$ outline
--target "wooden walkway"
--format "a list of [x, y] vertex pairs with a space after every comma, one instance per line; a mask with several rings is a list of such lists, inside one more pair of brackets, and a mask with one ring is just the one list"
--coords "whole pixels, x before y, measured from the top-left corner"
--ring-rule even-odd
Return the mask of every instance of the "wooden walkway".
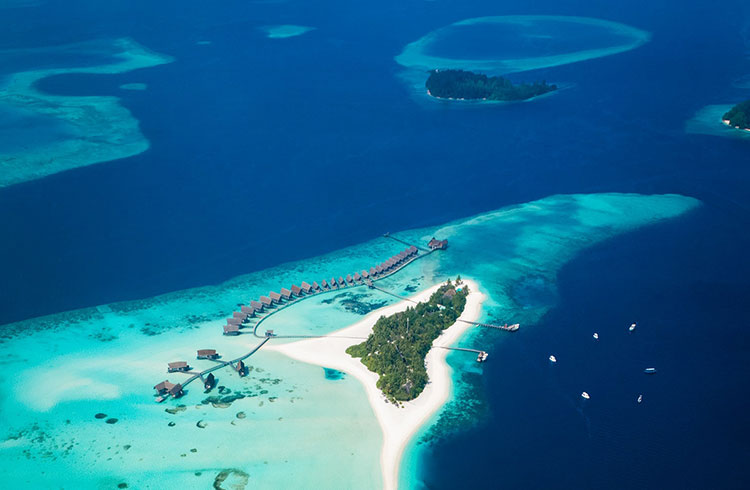
[[389, 238], [394, 240], [400, 243], [404, 244], [408, 246], [413, 246], [419, 250], [420, 250], [428, 253], [433, 251], [413, 244], [394, 236], [389, 233], [385, 233], [383, 236], [386, 238]]
[[[185, 387], [196, 379], [204, 380], [204, 376], [219, 369], [229, 366], [233, 367], [237, 363], [253, 355], [269, 341], [274, 338], [283, 339], [335, 338], [345, 338], [359, 340], [366, 340], [366, 337], [357, 337], [326, 335], [276, 335], [270, 336], [258, 334], [258, 329], [263, 322], [275, 314], [298, 302], [320, 294], [347, 289], [367, 286], [395, 297], [401, 300], [414, 301], [373, 285], [374, 282], [390, 277], [415, 261], [432, 253], [434, 250], [426, 249], [409, 243], [389, 234], [383, 235], [408, 246], [413, 246], [417, 249], [417, 253], [387, 272], [379, 274], [376, 278], [371, 277], [366, 280], [362, 278], [358, 281], [353, 281], [333, 288], [329, 287], [306, 293], [300, 296], [284, 300], [283, 303], [274, 305], [272, 309], [258, 319], [252, 327], [252, 335], [263, 340], [256, 347], [246, 354], [230, 361], [224, 361], [216, 359], [211, 359], [216, 365], [199, 372], [192, 371], [184, 372], [184, 374], [192, 375], [180, 386]], [[240, 325], [240, 334], [242, 334], [243, 325]]]
[[513, 332], [518, 331], [520, 327], [518, 324], [510, 325], [496, 325], [484, 323], [475, 322], [459, 319], [459, 321], [476, 326], [498, 329], [506, 331]]
[[[415, 302], [379, 287], [375, 286], [373, 283], [391, 276], [415, 261], [428, 255], [435, 251], [431, 250], [416, 255], [392, 270], [375, 278], [370, 278], [370, 285], [363, 280], [357, 281], [342, 287], [335, 289], [328, 288], [306, 294], [284, 302], [273, 307], [273, 309], [258, 319], [258, 320], [253, 326], [252, 334], [258, 338], [266, 338], [265, 335], [258, 334], [258, 328], [268, 318], [282, 310], [299, 302], [304, 300], [321, 294], [343, 290], [368, 286], [367, 287], [378, 290], [402, 300]], [[308, 338], [325, 337], [325, 335], [309, 335], [305, 336], [274, 336], [277, 338]]]
[[222, 368], [228, 366], [234, 367], [235, 364], [246, 359], [255, 353], [272, 338], [271, 337], [267, 337], [249, 352], [235, 359], [228, 361], [223, 361], [214, 359], [212, 360], [218, 364], [198, 373], [191, 371], [184, 374], [191, 374], [193, 375], [181, 384], [183, 388], [196, 379], [200, 378], [202, 380], [204, 375]]

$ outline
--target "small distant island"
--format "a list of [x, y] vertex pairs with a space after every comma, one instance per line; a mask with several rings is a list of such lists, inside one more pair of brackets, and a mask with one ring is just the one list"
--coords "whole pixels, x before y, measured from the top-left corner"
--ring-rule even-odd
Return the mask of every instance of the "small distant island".
[[447, 69], [449, 70], [432, 70], [425, 84], [429, 95], [442, 99], [479, 100], [508, 101], [517, 101], [526, 100], [556, 90], [557, 86], [553, 84], [548, 84], [544, 81], [531, 84], [524, 83], [515, 85], [508, 79], [498, 76], [489, 77], [485, 75], [462, 70]]
[[727, 125], [739, 129], [750, 130], [750, 100], [747, 100], [736, 105], [722, 116], [722, 121]]
[[375, 324], [372, 332], [365, 342], [350, 347], [345, 351], [354, 358], [361, 358], [362, 363], [370, 370], [380, 375], [377, 386], [389, 400], [396, 402], [414, 400], [423, 390], [428, 380], [425, 357], [430, 350], [433, 342], [444, 330], [454, 324], [464, 310], [469, 289], [458, 278], [455, 285], [449, 281], [434, 292], [428, 301], [419, 303], [403, 312], [379, 318]]

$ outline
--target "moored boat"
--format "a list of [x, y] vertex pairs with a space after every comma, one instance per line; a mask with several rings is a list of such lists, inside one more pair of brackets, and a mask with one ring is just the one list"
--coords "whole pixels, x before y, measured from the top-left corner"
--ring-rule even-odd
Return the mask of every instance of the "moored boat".
[[590, 396], [586, 391], [582, 392], [581, 397], [588, 400], [589, 398], [590, 400]]
[[646, 368], [644, 371], [645, 374], [655, 374], [657, 371], [657, 369], [653, 367], [648, 367], [650, 368]]
[[636, 327], [636, 323], [632, 323], [629, 328], [629, 331], [632, 332], [634, 331]]
[[553, 362], [553, 363], [557, 362], [556, 357], [554, 355], [550, 355], [549, 357], [549, 361]]
[[642, 393], [641, 395], [640, 393], [637, 399], [637, 403], [642, 403], [643, 397]]
[[596, 331], [593, 335], [593, 338], [596, 340], [600, 339], [599, 338], [599, 336], [597, 332]]

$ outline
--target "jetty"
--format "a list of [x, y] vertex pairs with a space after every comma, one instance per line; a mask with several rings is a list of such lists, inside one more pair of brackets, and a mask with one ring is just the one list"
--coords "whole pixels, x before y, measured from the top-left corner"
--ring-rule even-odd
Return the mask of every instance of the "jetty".
[[467, 352], [474, 353], [478, 355], [476, 361], [481, 363], [486, 361], [489, 355], [486, 351], [476, 349], [466, 348], [454, 347], [436, 346], [436, 347], [448, 350]]
[[484, 323], [470, 321], [459, 319], [459, 321], [476, 326], [480, 326], [481, 327], [498, 329], [510, 332], [517, 332], [520, 328], [520, 324], [514, 324], [508, 325], [507, 323], [503, 325], [499, 325]]

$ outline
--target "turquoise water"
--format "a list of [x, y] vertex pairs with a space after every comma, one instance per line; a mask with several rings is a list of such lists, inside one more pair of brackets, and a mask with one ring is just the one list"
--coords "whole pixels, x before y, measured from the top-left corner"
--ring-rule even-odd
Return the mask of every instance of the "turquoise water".
[[[272, 289], [357, 271], [391, 256], [405, 246], [384, 237], [335, 252], [236, 278], [219, 285], [187, 290], [138, 301], [113, 304], [44, 317], [9, 325], [3, 338], [5, 380], [0, 392], [4, 439], [0, 444], [0, 469], [15, 481], [92, 488], [123, 483], [139, 488], [206, 488], [223, 471], [255, 488], [278, 488], [306, 482], [312, 487], [343, 488], [380, 487], [380, 430], [358, 381], [263, 350], [248, 360], [250, 374], [242, 380], [227, 369], [216, 372], [219, 388], [208, 396], [193, 383], [182, 399], [154, 404], [151, 387], [166, 377], [166, 362], [183, 358], [203, 369], [210, 361], [194, 361], [196, 348], [214, 347], [227, 358], [249, 351], [259, 340], [249, 335], [229, 338], [220, 335], [223, 318], [238, 305]], [[483, 214], [444, 225], [401, 232], [397, 236], [423, 245], [432, 235], [450, 239], [450, 249], [419, 260], [379, 285], [403, 296], [458, 274], [476, 279], [488, 297], [483, 313], [484, 320], [533, 323], [553, 305], [554, 293], [549, 293], [550, 303], [528, 301], [528, 288], [554, 291], [555, 276], [560, 267], [585, 248], [631, 230], [679, 216], [699, 205], [695, 199], [673, 195], [600, 194], [552, 197]], [[361, 287], [318, 295], [286, 309], [267, 321], [280, 334], [327, 333], [351, 324], [372, 309], [397, 300], [387, 295]], [[455, 354], [448, 357], [454, 372], [454, 397], [412, 443], [403, 465], [402, 479], [414, 479], [425, 438], [476, 424], [482, 417], [480, 397], [468, 380], [482, 375], [472, 356]], [[460, 344], [475, 345], [488, 332], [472, 331]], [[332, 473], [330, 461], [341, 462]], [[36, 474], [42, 461], [45, 472]]]

